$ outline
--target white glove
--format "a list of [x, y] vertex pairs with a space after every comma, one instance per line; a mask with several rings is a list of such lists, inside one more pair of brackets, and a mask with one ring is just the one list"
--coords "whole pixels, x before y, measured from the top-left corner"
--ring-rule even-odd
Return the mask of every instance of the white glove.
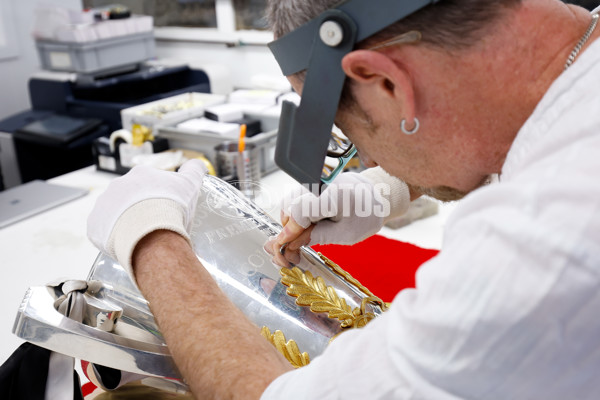
[[[285, 215], [289, 216], [301, 226], [306, 229], [312, 224], [317, 223], [310, 235], [311, 239], [309, 245], [318, 244], [328, 244], [332, 243], [350, 245], [361, 241], [373, 235], [381, 229], [390, 213], [390, 186], [382, 183], [375, 183], [360, 173], [347, 172], [339, 175], [331, 185], [318, 197], [300, 186], [283, 198], [282, 210]], [[409, 204], [408, 188], [407, 186], [404, 195]]]
[[199, 160], [190, 160], [183, 164], [178, 172], [163, 171], [146, 166], [137, 166], [124, 176], [114, 180], [98, 199], [88, 219], [87, 233], [89, 238], [98, 249], [116, 260], [132, 273], [131, 260], [133, 251], [136, 245], [145, 235], [160, 229], [170, 230], [178, 233], [190, 241], [189, 235], [198, 198], [206, 170], [205, 164]]

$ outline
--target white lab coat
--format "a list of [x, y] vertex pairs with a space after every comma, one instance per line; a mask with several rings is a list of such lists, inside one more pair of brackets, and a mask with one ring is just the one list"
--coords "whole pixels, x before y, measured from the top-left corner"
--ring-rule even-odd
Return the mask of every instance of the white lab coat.
[[[462, 200], [446, 225], [444, 245], [439, 255], [422, 266], [417, 274], [417, 289], [404, 290], [396, 297], [390, 310], [363, 329], [344, 333], [308, 366], [285, 374], [273, 382], [262, 396], [262, 400], [299, 399], [425, 399], [430, 400], [463, 399], [600, 400], [600, 40], [597, 40], [556, 80], [518, 134], [504, 164], [499, 183], [477, 190]], [[402, 268], [402, 256], [398, 254], [398, 267]]]

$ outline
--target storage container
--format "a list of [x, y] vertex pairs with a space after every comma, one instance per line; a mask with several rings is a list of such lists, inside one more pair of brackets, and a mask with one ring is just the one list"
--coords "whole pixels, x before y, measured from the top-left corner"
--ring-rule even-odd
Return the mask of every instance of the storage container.
[[170, 97], [121, 110], [121, 117], [123, 129], [131, 131], [135, 123], [146, 127], [152, 130], [159, 125], [173, 125], [182, 122], [191, 118], [202, 116], [206, 107], [217, 104], [225, 103], [226, 99], [225, 95], [191, 92]]
[[126, 35], [89, 42], [64, 42], [44, 40], [35, 40], [39, 55], [41, 67], [48, 70], [82, 73], [86, 74], [119, 72], [155, 57], [155, 40], [153, 31]]
[[[184, 148], [201, 152], [216, 166], [218, 162], [215, 149], [219, 144], [227, 142], [235, 143], [237, 147], [237, 141], [233, 141], [229, 138], [206, 132], [189, 132], [181, 129], [174, 125], [159, 125], [156, 130], [155, 135], [158, 137], [167, 138], [171, 148]], [[277, 137], [278, 117], [256, 114], [245, 114], [245, 117], [260, 119], [263, 132], [245, 139], [246, 145], [253, 145], [257, 149], [259, 156], [260, 169], [263, 176], [278, 169], [274, 161], [275, 146]]]

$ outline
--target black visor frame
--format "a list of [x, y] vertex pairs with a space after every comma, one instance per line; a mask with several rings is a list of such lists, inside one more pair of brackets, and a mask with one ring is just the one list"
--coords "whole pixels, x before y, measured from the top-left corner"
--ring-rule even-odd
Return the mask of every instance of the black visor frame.
[[[344, 56], [353, 50], [356, 44], [390, 25], [439, 0], [349, 0], [341, 3], [291, 32], [270, 43], [269, 47], [276, 59], [284, 75], [288, 76], [306, 70], [306, 76], [302, 91], [301, 103], [297, 106], [293, 102], [283, 101], [275, 154], [275, 162], [283, 170], [299, 182], [305, 184], [322, 184], [321, 174], [327, 152], [331, 132], [346, 76], [341, 66], [341, 62]], [[326, 21], [334, 21], [342, 32], [341, 39], [335, 45], [327, 44], [321, 39], [320, 30]]]

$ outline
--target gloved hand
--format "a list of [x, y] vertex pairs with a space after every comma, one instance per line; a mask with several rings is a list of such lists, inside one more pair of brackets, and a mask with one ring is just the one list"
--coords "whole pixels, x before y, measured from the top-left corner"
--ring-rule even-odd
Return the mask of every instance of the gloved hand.
[[300, 187], [287, 194], [282, 203], [282, 223], [285, 227], [278, 236], [265, 245], [265, 249], [273, 256], [273, 262], [283, 266], [297, 263], [300, 258], [298, 250], [302, 245], [325, 244], [353, 244], [363, 240], [379, 231], [388, 218], [404, 214], [410, 205], [411, 196], [418, 197], [418, 193], [413, 193], [405, 183], [378, 167], [365, 170], [359, 174], [346, 172], [338, 176], [333, 183], [318, 197]]
[[131, 260], [133, 251], [136, 245], [145, 235], [160, 229], [170, 230], [178, 233], [190, 241], [189, 235], [198, 198], [206, 170], [204, 163], [199, 160], [190, 160], [183, 164], [178, 172], [164, 171], [145, 166], [134, 167], [129, 173], [113, 181], [106, 190], [98, 199], [88, 219], [87, 236], [98, 249], [116, 260], [125, 268], [132, 272]]
[[[328, 244], [332, 243], [350, 245], [361, 241], [378, 232], [385, 223], [385, 218], [390, 214], [390, 203], [388, 199], [391, 190], [388, 185], [373, 182], [362, 174], [347, 172], [338, 176], [332, 184], [318, 197], [301, 187], [296, 188], [284, 198], [282, 206], [284, 229], [276, 240], [283, 243], [289, 243], [288, 248], [292, 250], [296, 249], [299, 245]], [[406, 201], [408, 202], [408, 188], [406, 188]], [[314, 229], [310, 224], [315, 224]]]

